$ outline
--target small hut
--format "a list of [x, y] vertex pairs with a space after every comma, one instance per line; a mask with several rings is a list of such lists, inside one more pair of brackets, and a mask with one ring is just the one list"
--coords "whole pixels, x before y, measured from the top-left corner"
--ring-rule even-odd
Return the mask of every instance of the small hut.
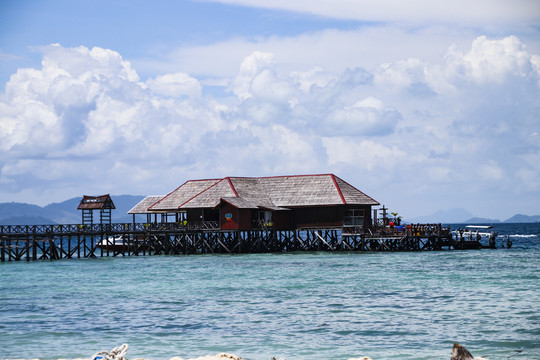
[[82, 211], [82, 225], [87, 224], [91, 225], [94, 223], [93, 210], [99, 210], [100, 216], [100, 224], [111, 224], [111, 210], [116, 208], [109, 194], [105, 195], [97, 196], [92, 196], [84, 195], [77, 209]]

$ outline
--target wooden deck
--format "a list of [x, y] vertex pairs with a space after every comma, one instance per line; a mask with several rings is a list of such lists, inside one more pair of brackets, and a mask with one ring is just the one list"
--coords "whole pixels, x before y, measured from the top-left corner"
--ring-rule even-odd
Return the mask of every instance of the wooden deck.
[[63, 259], [120, 256], [176, 255], [219, 253], [270, 253], [304, 251], [420, 251], [478, 249], [483, 247], [479, 239], [471, 240], [460, 238], [453, 239], [449, 228], [442, 228], [438, 225], [424, 225], [403, 230], [382, 228], [371, 229], [368, 233], [361, 233], [341, 228], [315, 228], [280, 231], [269, 229], [246, 231], [223, 231], [201, 227], [190, 227], [176, 223], [149, 224], [143, 223], [121, 223], [121, 224], [0, 226], [0, 258], [1, 262], [12, 261], [54, 260]]

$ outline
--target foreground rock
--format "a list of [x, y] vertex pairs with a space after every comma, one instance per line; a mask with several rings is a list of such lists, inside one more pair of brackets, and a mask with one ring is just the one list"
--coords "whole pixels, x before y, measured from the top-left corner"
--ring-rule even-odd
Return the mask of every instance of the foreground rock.
[[464, 347], [457, 343], [454, 343], [452, 352], [450, 360], [487, 360], [481, 357], [475, 357]]
[[[95, 354], [89, 360], [128, 360], [126, 356], [128, 349], [128, 344], [121, 344], [123, 345], [114, 348], [110, 351], [102, 351]], [[244, 360], [236, 355], [224, 353], [221, 353], [216, 355], [210, 356], [206, 356], [190, 359], [184, 359], [180, 357], [174, 357], [168, 360]], [[143, 359], [134, 359], [137, 360], [145, 360]]]
[[[129, 347], [126, 343], [113, 349], [109, 352], [105, 351], [100, 352], [93, 355], [89, 360], [128, 360], [125, 356]], [[450, 360], [487, 360], [480, 357], [475, 357], [464, 347], [457, 343], [454, 343]], [[232, 354], [222, 353], [215, 355], [209, 355], [196, 358], [186, 359], [179, 357], [170, 358], [169, 360], [243, 360], [242, 358]], [[351, 358], [347, 360], [372, 360], [371, 358], [364, 356], [365, 357]], [[273, 356], [270, 360], [277, 360]], [[136, 360], [145, 360], [143, 359], [133, 359]], [[284, 358], [279, 360], [285, 360]]]
[[451, 360], [474, 360], [474, 358], [472, 354], [464, 347], [457, 343], [454, 343], [452, 352], [451, 356]]
[[193, 359], [184, 359], [180, 357], [174, 357], [168, 360], [244, 360], [236, 355], [224, 353], [221, 353], [213, 356], [206, 356], [200, 357]]

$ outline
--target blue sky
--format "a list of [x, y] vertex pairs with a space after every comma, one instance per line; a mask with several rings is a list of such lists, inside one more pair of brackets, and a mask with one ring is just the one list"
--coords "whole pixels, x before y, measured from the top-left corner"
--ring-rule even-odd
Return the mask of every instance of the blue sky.
[[533, 0], [457, 0], [452, 2], [373, 0], [296, 1], [266, 0], [178, 1], [0, 1], [0, 202], [13, 201], [46, 204], [85, 194], [165, 194], [191, 178], [327, 173], [334, 173], [407, 218], [462, 206], [477, 216], [503, 219], [517, 213], [540, 214], [540, 2]]

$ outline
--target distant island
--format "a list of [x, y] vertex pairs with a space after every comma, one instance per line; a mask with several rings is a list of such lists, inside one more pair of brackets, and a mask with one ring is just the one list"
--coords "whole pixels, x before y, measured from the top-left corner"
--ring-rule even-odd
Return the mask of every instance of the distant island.
[[403, 218], [404, 222], [413, 223], [445, 223], [450, 224], [454, 223], [479, 224], [516, 223], [531, 223], [540, 222], [540, 215], [529, 215], [517, 214], [503, 221], [497, 219], [493, 219], [473, 216], [473, 214], [466, 210], [461, 208], [455, 208], [451, 209], [438, 211], [430, 215], [412, 218]]
[[[81, 196], [58, 203], [53, 203], [42, 207], [34, 204], [10, 202], [6, 203], [0, 203], [0, 225], [38, 225], [61, 224], [77, 224], [81, 223], [81, 211], [76, 209], [83, 197]], [[124, 195], [111, 196], [116, 208], [112, 212], [112, 222], [122, 223], [132, 222], [132, 216], [126, 213], [144, 198], [144, 196]]]
[[[77, 224], [81, 222], [81, 212], [76, 209], [82, 197], [75, 197], [59, 203], [53, 203], [42, 207], [34, 204], [11, 202], [0, 203], [0, 225], [32, 225], [63, 224]], [[492, 219], [474, 216], [473, 214], [462, 208], [455, 208], [448, 210], [441, 210], [430, 215], [412, 218], [405, 217], [401, 220], [406, 223], [441, 223], [450, 224], [455, 223], [478, 224], [517, 223], [529, 223], [540, 222], [540, 215], [531, 215], [517, 214], [503, 221], [496, 219]], [[110, 195], [116, 207], [112, 214], [112, 221], [117, 223], [132, 222], [132, 217], [126, 213], [144, 198], [144, 196], [130, 195]]]

